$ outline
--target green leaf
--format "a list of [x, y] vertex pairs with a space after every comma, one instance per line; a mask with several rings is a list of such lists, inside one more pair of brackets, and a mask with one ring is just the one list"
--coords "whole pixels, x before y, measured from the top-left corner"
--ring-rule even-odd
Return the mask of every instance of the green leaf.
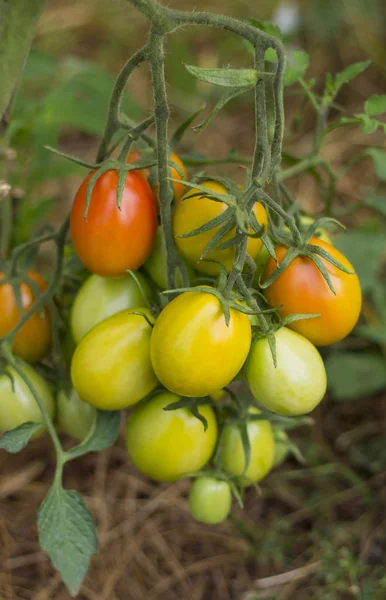
[[351, 352], [334, 352], [327, 357], [325, 364], [327, 372], [329, 388], [336, 399], [341, 400], [347, 400], [361, 397], [370, 394], [374, 394], [386, 388], [386, 363], [384, 358], [376, 353], [368, 352], [355, 353]]
[[80, 444], [70, 449], [66, 454], [69, 460], [90, 452], [94, 452], [101, 451], [110, 447], [114, 444], [119, 434], [120, 426], [120, 411], [102, 411], [98, 410], [94, 426], [85, 440]]
[[386, 95], [372, 95], [365, 103], [365, 110], [366, 114], [370, 116], [374, 116], [379, 115], [386, 112]]
[[376, 174], [381, 181], [386, 181], [386, 153], [382, 149], [378, 148], [368, 148], [366, 151], [366, 155], [372, 158], [374, 167]]
[[54, 566], [59, 572], [71, 595], [76, 596], [80, 588], [83, 579], [87, 571], [91, 557], [97, 552], [98, 544], [96, 528], [93, 518], [84, 503], [80, 495], [74, 491], [65, 491], [59, 486], [54, 484], [49, 491], [39, 510], [38, 519], [39, 540], [41, 546], [48, 554]]
[[377, 130], [381, 123], [376, 119], [372, 118], [365, 114], [357, 114], [356, 113], [355, 118], [357, 118], [361, 128], [363, 132], [369, 135], [373, 133]]
[[372, 195], [365, 199], [365, 204], [381, 213], [385, 218], [386, 216], [386, 196]]
[[[227, 87], [251, 87], [255, 86], [258, 80], [258, 74], [259, 75], [255, 69], [231, 69], [217, 68], [211, 69], [198, 67], [190, 65], [184, 65], [189, 72], [189, 73], [201, 81]], [[266, 74], [272, 76], [272, 74]]]
[[249, 87], [234, 87], [227, 91], [220, 99], [212, 110], [209, 116], [201, 123], [193, 128], [195, 132], [200, 132], [204, 130], [209, 124], [212, 120], [226, 104], [236, 97], [248, 91], [252, 88]]
[[272, 48], [268, 48], [265, 52], [264, 58], [266, 62], [267, 61], [272, 63], [276, 63], [278, 59], [276, 51]]
[[349, 82], [354, 79], [360, 74], [367, 69], [371, 62], [372, 61], [365, 61], [361, 62], [354, 63], [346, 68], [342, 72], [335, 75], [334, 85], [335, 91], [335, 95], [337, 94], [343, 85]]
[[199, 115], [205, 110], [206, 106], [204, 106], [197, 110], [186, 119], [175, 131], [171, 138], [170, 142], [170, 146], [173, 147], [177, 145], [182, 139], [184, 135], [190, 126]]
[[303, 78], [309, 66], [310, 59], [308, 54], [304, 51], [295, 51], [289, 59], [289, 64], [288, 64], [284, 83], [288, 86], [294, 84], [299, 78]]
[[280, 28], [276, 25], [268, 21], [262, 21], [252, 18], [246, 19], [250, 24], [271, 36], [276, 38], [282, 41], [283, 37]]
[[5, 432], [0, 438], [0, 448], [4, 449], [10, 453], [16, 453], [22, 450], [27, 445], [33, 434], [34, 434], [43, 429], [43, 425], [39, 423], [28, 422], [21, 425], [12, 430]]

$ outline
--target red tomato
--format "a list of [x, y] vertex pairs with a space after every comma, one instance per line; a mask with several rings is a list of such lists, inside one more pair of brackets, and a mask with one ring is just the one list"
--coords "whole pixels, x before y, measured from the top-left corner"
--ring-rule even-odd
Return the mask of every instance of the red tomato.
[[[292, 262], [264, 292], [271, 306], [275, 307], [282, 306], [278, 313], [283, 317], [292, 314], [320, 314], [320, 317], [300, 320], [292, 323], [288, 326], [302, 335], [318, 347], [335, 343], [347, 336], [354, 327], [360, 315], [362, 295], [359, 280], [356, 274], [348, 274], [340, 270], [325, 259], [320, 257], [330, 277], [335, 293], [331, 291], [321, 273], [310, 258], [303, 256], [298, 256]], [[351, 264], [344, 255], [333, 246], [318, 238], [312, 238], [309, 243], [322, 248], [349, 270], [355, 271]], [[279, 265], [283, 260], [287, 252], [286, 246], [278, 245], [275, 250]], [[276, 267], [275, 261], [269, 257], [265, 270], [265, 280], [269, 277]]]
[[[38, 362], [47, 352], [51, 344], [51, 321], [48, 309], [45, 306], [44, 313], [37, 311], [33, 313], [17, 334], [14, 340], [12, 349], [15, 355], [32, 364]], [[10, 283], [0, 284], [0, 338], [8, 334], [17, 324], [20, 320], [20, 316], [13, 288]], [[28, 311], [35, 302], [35, 296], [30, 286], [26, 283], [22, 283], [20, 287], [21, 297], [24, 313]], [[45, 282], [35, 271], [30, 271], [26, 274], [36, 283], [42, 293], [47, 287]], [[4, 277], [4, 273], [0, 272], [0, 281]]]
[[124, 275], [127, 270], [134, 270], [140, 267], [151, 253], [156, 234], [157, 224], [156, 210], [151, 188], [142, 176], [134, 173], [128, 173], [122, 195], [121, 209], [117, 209], [116, 194], [118, 182], [118, 172], [110, 169], [99, 177], [94, 187], [86, 220], [84, 214], [86, 202], [87, 187], [92, 173], [84, 180], [75, 197], [71, 214], [71, 233], [74, 246], [81, 261], [92, 272], [105, 277], [116, 277]]
[[[130, 164], [134, 163], [140, 160], [141, 156], [141, 153], [135, 148], [133, 148], [133, 149], [129, 151], [128, 156], [127, 154], [126, 162]], [[145, 168], [135, 171], [135, 172], [143, 177], [147, 180], [149, 179], [150, 175], [150, 168]]]

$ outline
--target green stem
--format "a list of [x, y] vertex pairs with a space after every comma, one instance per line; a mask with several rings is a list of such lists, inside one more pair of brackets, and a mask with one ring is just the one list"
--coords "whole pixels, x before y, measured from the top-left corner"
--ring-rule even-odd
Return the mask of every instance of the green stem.
[[289, 178], [293, 177], [306, 171], [316, 167], [320, 164], [321, 160], [312, 155], [300, 161], [292, 167], [278, 172], [277, 176], [279, 181], [281, 182]]
[[8, 196], [1, 199], [0, 195], [0, 257], [5, 258], [8, 254], [11, 239], [12, 231], [12, 199]]

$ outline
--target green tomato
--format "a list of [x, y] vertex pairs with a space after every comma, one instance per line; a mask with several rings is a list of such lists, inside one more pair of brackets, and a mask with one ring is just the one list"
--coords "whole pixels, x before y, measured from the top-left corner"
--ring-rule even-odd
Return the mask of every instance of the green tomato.
[[256, 269], [253, 280], [253, 284], [255, 288], [258, 288], [260, 278], [264, 272], [267, 261], [270, 255], [264, 244], [255, 259]]
[[72, 389], [68, 396], [63, 389], [59, 393], [57, 399], [57, 408], [56, 425], [58, 430], [69, 435], [80, 442], [84, 440], [90, 431], [96, 419], [96, 409], [89, 404], [81, 400], [75, 389]]
[[279, 427], [274, 427], [273, 429], [275, 444], [275, 451], [274, 466], [278, 466], [284, 462], [287, 457], [289, 453], [289, 446], [290, 444], [288, 436], [284, 430], [277, 428]]
[[228, 517], [231, 507], [232, 496], [230, 487], [228, 482], [216, 479], [212, 477], [203, 477], [196, 478], [191, 487], [189, 497], [189, 505], [191, 514], [194, 519], [202, 523], [212, 525], [218, 524], [222, 522]]
[[126, 440], [128, 453], [138, 470], [156, 481], [174, 481], [187, 474], [202, 469], [212, 456], [217, 440], [217, 423], [213, 409], [209, 406], [200, 406], [199, 413], [207, 419], [208, 427], [205, 432], [202, 422], [192, 414], [188, 408], [180, 408], [173, 410], [164, 410], [167, 405], [180, 401], [180, 397], [169, 392], [161, 392], [154, 395], [135, 406], [128, 419]]
[[[222, 454], [222, 467], [224, 471], [232, 475], [241, 477], [241, 483], [246, 486], [263, 479], [272, 468], [274, 463], [275, 447], [273, 434], [271, 424], [265, 420], [256, 420], [247, 422], [247, 432], [251, 451], [249, 464], [245, 473], [243, 473], [245, 466], [245, 455], [240, 430], [236, 424], [232, 424], [226, 425], [223, 431], [222, 438], [223, 449]], [[258, 414], [261, 412], [253, 406], [248, 411], [253, 414]]]
[[73, 338], [76, 344], [95, 326], [109, 317], [124, 310], [148, 305], [146, 300], [152, 302], [153, 298], [153, 293], [147, 279], [143, 274], [136, 271], [135, 275], [142, 289], [141, 290], [136, 280], [130, 274], [117, 278], [106, 278], [93, 274], [82, 285], [75, 298], [70, 317], [71, 330]]
[[253, 343], [244, 371], [248, 385], [252, 393], [259, 403], [270, 411], [283, 415], [291, 416], [307, 414], [313, 410], [321, 401], [325, 395], [327, 384], [326, 373], [322, 358], [313, 344], [301, 335], [284, 327], [275, 332], [277, 365], [275, 368], [267, 337], [258, 339]]
[[[4, 432], [15, 428], [22, 424], [29, 422], [39, 423], [43, 424], [44, 420], [42, 414], [33, 394], [26, 383], [13, 367], [7, 367], [6, 372], [13, 377], [14, 391], [12, 388], [12, 383], [9, 377], [5, 374], [0, 375], [0, 432]], [[23, 372], [28, 378], [47, 410], [51, 418], [54, 416], [55, 408], [53, 397], [50, 388], [46, 382], [32, 367], [22, 366], [21, 368]]]
[[[156, 238], [151, 255], [145, 263], [143, 267], [152, 280], [154, 281], [161, 290], [165, 290], [169, 288], [167, 281], [167, 264], [165, 242], [162, 233], [162, 228], [158, 227]], [[194, 269], [185, 261], [183, 261], [187, 271], [190, 283], [190, 285], [194, 285], [196, 279]], [[177, 283], [178, 287], [183, 285], [182, 279], [179, 274]]]

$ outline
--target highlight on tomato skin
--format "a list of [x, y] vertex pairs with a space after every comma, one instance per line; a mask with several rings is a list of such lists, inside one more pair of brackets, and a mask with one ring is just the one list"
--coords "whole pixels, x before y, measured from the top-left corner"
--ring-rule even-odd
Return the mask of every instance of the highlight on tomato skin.
[[141, 176], [132, 171], [127, 174], [122, 196], [121, 209], [118, 208], [116, 196], [118, 181], [118, 173], [114, 170], [110, 170], [100, 175], [96, 182], [91, 195], [91, 201], [85, 219], [86, 198], [88, 185], [93, 172], [88, 175], [81, 185], [75, 197], [72, 208], [70, 226], [73, 244], [79, 258], [88, 270], [103, 277], [122, 277], [128, 270], [135, 270], [141, 267], [150, 254], [155, 240], [157, 227], [157, 217], [155, 204], [150, 184]]
[[[40, 361], [47, 353], [51, 347], [52, 339], [52, 327], [51, 316], [47, 305], [43, 311], [35, 311], [18, 332], [15, 337], [12, 348], [13, 353], [29, 363], [34, 364]], [[1, 283], [1, 280], [5, 278], [5, 274], [0, 271], [0, 338], [11, 332], [20, 320], [20, 315], [16, 300], [14, 289], [10, 283]], [[33, 305], [36, 300], [34, 291], [27, 282], [22, 282], [20, 286], [21, 299], [24, 313], [26, 313]], [[47, 284], [37, 272], [32, 270], [27, 272], [27, 276], [36, 283], [41, 293], [47, 289]]]
[[[325, 250], [348, 270], [353, 271], [352, 275], [346, 273], [323, 258], [319, 257], [328, 273], [335, 292], [331, 291], [322, 274], [310, 258], [303, 256], [296, 257], [290, 264], [264, 292], [265, 296], [272, 307], [281, 307], [278, 312], [282, 318], [293, 314], [319, 314], [320, 317], [298, 320], [287, 326], [304, 336], [316, 346], [323, 346], [333, 344], [342, 340], [353, 330], [360, 316], [362, 301], [362, 294], [359, 280], [352, 265], [348, 260], [338, 249], [319, 238], [311, 238], [309, 243]], [[264, 274], [265, 282], [277, 267], [276, 262], [270, 257], [267, 262]], [[279, 264], [283, 261], [288, 249], [282, 245], [277, 245], [275, 251]]]

